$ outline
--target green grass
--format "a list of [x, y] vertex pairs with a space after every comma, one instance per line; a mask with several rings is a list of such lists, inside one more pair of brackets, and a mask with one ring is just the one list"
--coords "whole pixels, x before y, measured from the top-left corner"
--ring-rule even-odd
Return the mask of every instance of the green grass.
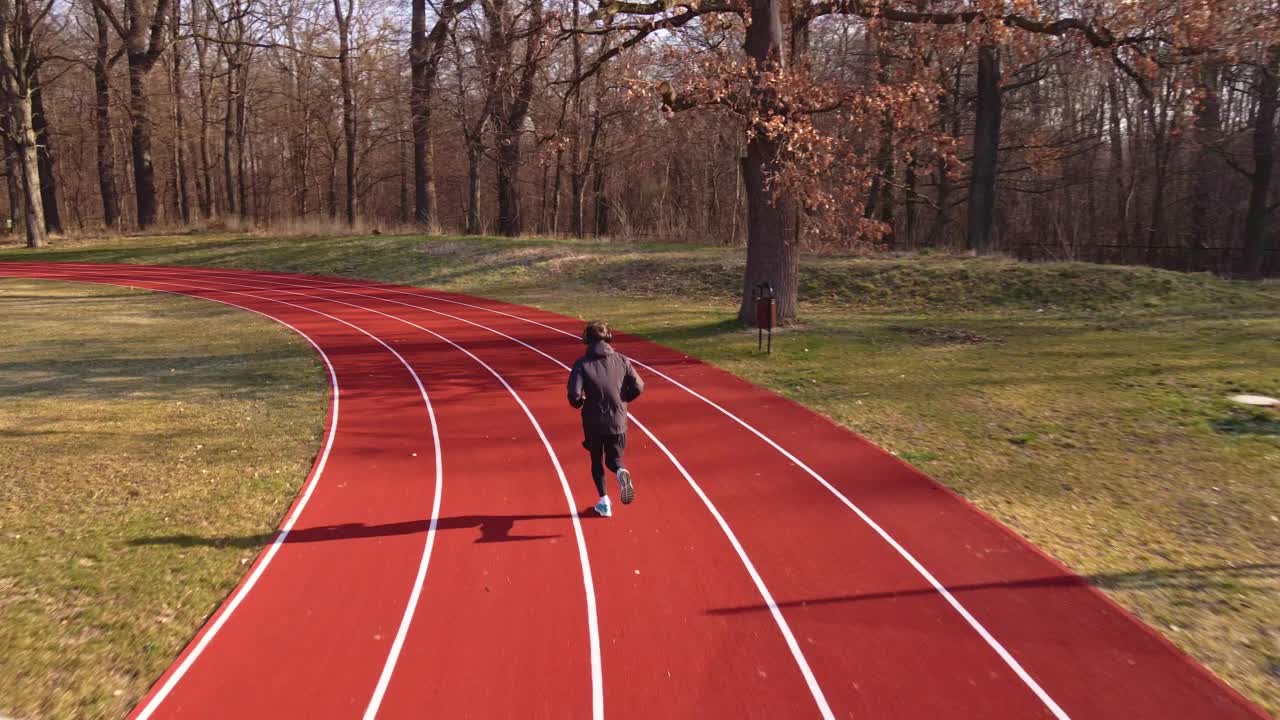
[[18, 718], [120, 718], [158, 676], [242, 575], [257, 548], [175, 548], [131, 543], [135, 538], [193, 530], [213, 535], [247, 535], [271, 531], [294, 496], [319, 445], [327, 401], [327, 381], [307, 343], [270, 321], [202, 301], [113, 288], [0, 279], [0, 532], [0, 715]]
[[948, 485], [1078, 571], [1270, 711], [1280, 711], [1275, 658], [1280, 655], [1280, 443], [1277, 413], [1236, 408], [1225, 398], [1240, 391], [1280, 396], [1280, 289], [1146, 269], [937, 257], [905, 259], [807, 258], [802, 265], [802, 322], [777, 333], [771, 357], [755, 353], [756, 337], [733, 322], [742, 260], [740, 250], [567, 241], [395, 237], [271, 239], [192, 235], [62, 247], [38, 253], [0, 250], [0, 258], [186, 264], [331, 274], [454, 289], [542, 307], [581, 318], [594, 317], [694, 355], [801, 402], [879, 443]]
[[[557, 299], [576, 291], [604, 292], [636, 300], [680, 299], [731, 302], [739, 295], [743, 258], [740, 250], [682, 245], [638, 244], [552, 239], [515, 239], [399, 236], [266, 238], [223, 235], [192, 234], [175, 237], [147, 237], [71, 243], [36, 252], [0, 247], [0, 260], [40, 259], [91, 262], [154, 263], [289, 271], [376, 279], [401, 283], [488, 291], [494, 295]], [[890, 311], [1023, 309], [1053, 311], [1095, 311], [1120, 306], [1134, 310], [1160, 309], [1170, 305], [1209, 304], [1222, 308], [1257, 306], [1261, 295], [1280, 303], [1280, 287], [1264, 293], [1203, 275], [1176, 274], [1147, 268], [1101, 266], [1078, 263], [1030, 264], [995, 258], [969, 259], [938, 256], [906, 259], [873, 259], [842, 257], [806, 258], [802, 264], [801, 300], [819, 306]]]

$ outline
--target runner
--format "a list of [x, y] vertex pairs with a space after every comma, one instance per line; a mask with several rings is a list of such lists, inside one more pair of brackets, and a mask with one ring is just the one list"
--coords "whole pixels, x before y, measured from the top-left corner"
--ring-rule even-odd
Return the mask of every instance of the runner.
[[585, 438], [582, 446], [590, 452], [592, 474], [599, 496], [595, 509], [600, 516], [609, 517], [612, 513], [610, 499], [605, 487], [605, 466], [615, 473], [620, 487], [620, 497], [623, 504], [630, 504], [634, 498], [634, 490], [630, 473], [623, 465], [627, 428], [627, 403], [635, 400], [643, 390], [643, 383], [630, 361], [612, 348], [612, 333], [605, 322], [591, 321], [585, 328], [581, 339], [588, 347], [584, 356], [575, 362], [568, 380], [568, 398], [571, 405], [581, 410]]

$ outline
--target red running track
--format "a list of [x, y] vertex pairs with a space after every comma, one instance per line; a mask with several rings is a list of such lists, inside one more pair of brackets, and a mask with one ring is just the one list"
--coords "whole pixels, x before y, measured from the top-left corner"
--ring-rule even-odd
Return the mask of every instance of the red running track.
[[[328, 368], [334, 392], [323, 450], [271, 546], [132, 713], [132, 717], [483, 718], [1118, 718], [1138, 720], [1266, 718], [1255, 706], [1069, 571], [921, 473], [813, 412], [710, 366], [639, 338], [619, 336], [616, 346], [640, 364], [648, 389], [637, 405], [627, 463], [637, 478], [637, 503], [596, 519], [578, 419], [563, 399], [566, 368], [581, 351], [578, 321], [537, 310], [424, 289], [304, 275], [153, 266], [5, 262], [0, 275], [112, 284], [198, 297], [243, 308], [282, 322], [311, 341]], [[150, 538], [154, 542], [217, 542], [217, 538]]]

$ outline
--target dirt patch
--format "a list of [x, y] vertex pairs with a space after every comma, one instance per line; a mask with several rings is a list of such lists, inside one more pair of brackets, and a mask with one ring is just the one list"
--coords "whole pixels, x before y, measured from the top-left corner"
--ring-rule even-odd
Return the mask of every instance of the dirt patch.
[[889, 329], [909, 335], [917, 344], [926, 345], [973, 345], [1002, 342], [998, 339], [965, 329], [952, 327], [920, 327], [894, 326]]
[[419, 244], [418, 249], [422, 254], [432, 257], [454, 257], [473, 258], [492, 253], [493, 249], [479, 243], [463, 241], [436, 240]]

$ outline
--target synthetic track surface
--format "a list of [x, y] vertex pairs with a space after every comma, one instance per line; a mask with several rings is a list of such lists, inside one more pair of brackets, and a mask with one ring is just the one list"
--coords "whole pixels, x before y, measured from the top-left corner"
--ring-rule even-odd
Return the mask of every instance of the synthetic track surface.
[[648, 388], [637, 404], [626, 462], [637, 479], [637, 503], [596, 519], [578, 418], [564, 400], [566, 368], [581, 352], [578, 321], [532, 309], [447, 293], [336, 278], [161, 266], [4, 262], [0, 276], [86, 281], [181, 294], [229, 304], [275, 319], [307, 338], [329, 369], [333, 397], [322, 452], [271, 546], [132, 713], [134, 717], [758, 718], [1265, 718], [1265, 714], [1083, 581], [938, 484], [862, 439], [790, 401], [664, 347], [620, 335], [614, 346], [639, 363]]

